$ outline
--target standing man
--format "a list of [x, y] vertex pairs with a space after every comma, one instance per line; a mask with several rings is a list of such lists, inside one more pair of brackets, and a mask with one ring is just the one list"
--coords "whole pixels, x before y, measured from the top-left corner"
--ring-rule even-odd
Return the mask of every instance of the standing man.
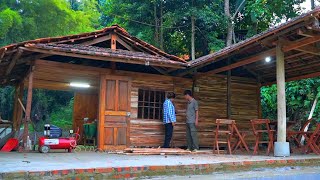
[[194, 99], [191, 91], [189, 90], [185, 90], [184, 92], [184, 96], [187, 101], [188, 101], [186, 113], [187, 139], [187, 144], [188, 150], [192, 151], [196, 151], [199, 150], [198, 137], [197, 133], [198, 119], [198, 102]]
[[169, 148], [172, 137], [173, 131], [173, 126], [175, 125], [176, 121], [175, 108], [173, 104], [174, 98], [175, 98], [175, 94], [173, 92], [169, 92], [167, 95], [167, 97], [163, 105], [163, 121], [165, 128], [165, 138], [163, 148]]

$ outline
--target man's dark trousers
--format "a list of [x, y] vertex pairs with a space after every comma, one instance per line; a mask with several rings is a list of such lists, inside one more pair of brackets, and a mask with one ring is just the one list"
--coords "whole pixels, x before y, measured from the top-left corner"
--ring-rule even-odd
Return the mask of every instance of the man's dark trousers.
[[172, 123], [168, 123], [164, 124], [165, 126], [165, 139], [164, 143], [163, 148], [170, 148], [170, 144], [172, 137], [173, 131], [173, 127]]

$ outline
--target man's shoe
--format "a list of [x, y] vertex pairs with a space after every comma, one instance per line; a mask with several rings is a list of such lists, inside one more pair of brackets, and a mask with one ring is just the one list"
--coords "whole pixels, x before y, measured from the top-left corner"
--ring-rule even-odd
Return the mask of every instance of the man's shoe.
[[194, 150], [191, 151], [193, 152], [198, 152], [198, 149], [194, 149]]
[[192, 150], [188, 148], [188, 149], [185, 150], [187, 151], [192, 151]]

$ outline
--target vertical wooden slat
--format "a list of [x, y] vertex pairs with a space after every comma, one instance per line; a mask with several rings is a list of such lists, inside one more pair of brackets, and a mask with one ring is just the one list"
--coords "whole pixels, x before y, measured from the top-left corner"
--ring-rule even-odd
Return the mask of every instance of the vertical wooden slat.
[[100, 83], [99, 106], [99, 116], [98, 125], [99, 129], [98, 134], [98, 147], [99, 149], [103, 149], [104, 147], [104, 130], [105, 122], [104, 124], [105, 118], [105, 109], [106, 97], [105, 99], [106, 93], [106, 80], [105, 75], [101, 75], [100, 79]]
[[153, 118], [151, 119], [155, 119], [156, 105], [156, 96], [157, 92], [155, 90], [154, 92], [154, 96], [153, 109]]
[[144, 115], [144, 110], [145, 106], [144, 108], [145, 104], [145, 92], [147, 91], [143, 90], [143, 94], [142, 105], [142, 117], [140, 118], [144, 119], [145, 118]]
[[119, 111], [119, 97], [120, 99], [119, 94], [119, 80], [116, 80], [116, 86], [115, 90], [116, 88], [115, 93], [116, 91], [115, 96], [116, 96], [115, 99], [115, 111]]
[[[125, 117], [127, 118], [127, 126], [126, 141], [126, 145], [128, 148], [131, 144], [130, 139], [130, 126], [131, 122], [130, 124], [131, 117], [129, 116]], [[131, 114], [131, 98], [132, 84], [130, 79], [128, 82], [128, 103], [127, 112], [130, 112]]]
[[[227, 75], [227, 115], [228, 119], [230, 119], [232, 114], [231, 103], [231, 70], [228, 70]], [[228, 66], [230, 63], [230, 59], [228, 59]]]
[[261, 98], [261, 83], [258, 83], [257, 88], [257, 103], [258, 109], [257, 107], [258, 112], [258, 116], [260, 120], [262, 117], [262, 113]]
[[152, 91], [148, 90], [149, 93], [148, 94], [149, 105], [148, 106], [148, 115], [147, 119], [150, 119], [150, 109], [151, 105], [150, 104], [151, 96], [151, 92]]

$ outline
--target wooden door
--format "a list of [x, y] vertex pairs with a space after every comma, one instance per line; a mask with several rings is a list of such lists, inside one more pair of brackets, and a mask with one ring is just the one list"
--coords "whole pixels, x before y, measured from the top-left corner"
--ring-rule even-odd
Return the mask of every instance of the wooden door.
[[81, 92], [75, 92], [74, 97], [73, 119], [73, 128], [75, 133], [79, 127], [79, 131], [81, 139], [80, 144], [84, 143], [83, 142], [83, 130], [84, 118], [89, 118], [88, 122], [92, 122], [96, 119], [98, 119], [98, 94], [93, 94]]
[[129, 122], [131, 106], [130, 101], [131, 86], [131, 82], [128, 77], [116, 76], [111, 76], [107, 75], [101, 77], [100, 87], [99, 118], [99, 142], [98, 146], [100, 149], [113, 150], [120, 150], [126, 148], [129, 144]]

